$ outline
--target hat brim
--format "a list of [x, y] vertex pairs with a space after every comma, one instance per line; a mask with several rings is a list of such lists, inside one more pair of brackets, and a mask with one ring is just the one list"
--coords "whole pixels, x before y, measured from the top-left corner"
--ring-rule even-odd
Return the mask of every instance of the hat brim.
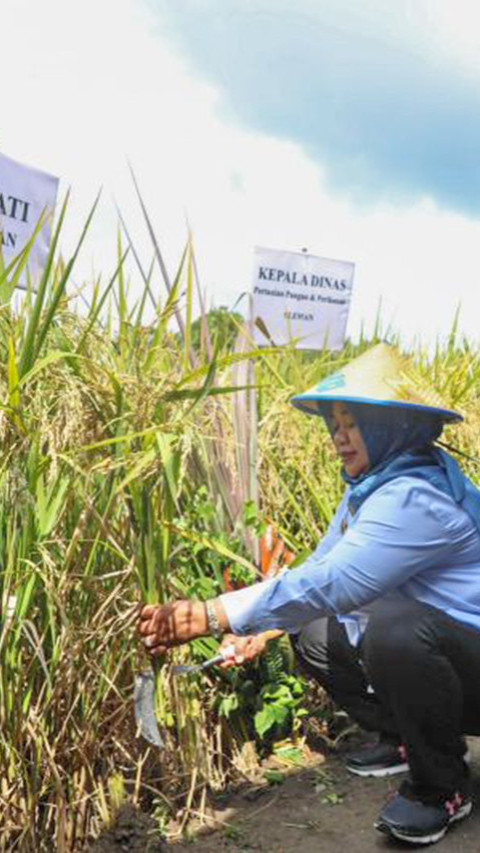
[[339, 402], [360, 404], [373, 407], [392, 408], [402, 408], [430, 414], [442, 417], [444, 421], [450, 423], [463, 421], [464, 417], [458, 412], [446, 409], [414, 403], [392, 400], [382, 400], [330, 394], [326, 397], [308, 393], [296, 395], [289, 400], [297, 408], [307, 414], [324, 416], [325, 412], [325, 406], [335, 402]]

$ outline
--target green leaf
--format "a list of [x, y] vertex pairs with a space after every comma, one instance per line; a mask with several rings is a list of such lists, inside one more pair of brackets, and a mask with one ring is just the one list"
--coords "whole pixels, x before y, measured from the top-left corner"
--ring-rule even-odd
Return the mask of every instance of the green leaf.
[[219, 704], [218, 710], [219, 714], [227, 718], [229, 718], [233, 712], [237, 711], [241, 707], [240, 697], [238, 693], [233, 693], [229, 695], [222, 698]]
[[19, 253], [5, 269], [3, 261], [0, 270], [0, 304], [5, 304], [9, 303], [14, 292], [19, 283], [21, 273], [25, 270], [31, 251], [45, 220], [45, 211], [43, 211], [40, 216], [30, 238]]
[[62, 206], [58, 222], [50, 242], [50, 246], [45, 265], [32, 308], [29, 314], [29, 318], [23, 344], [20, 362], [19, 373], [21, 377], [30, 370], [33, 364], [36, 340], [40, 323], [41, 314], [46, 296], [47, 288], [50, 276], [53, 266], [53, 262], [55, 253], [66, 212], [69, 196], [68, 192]]
[[262, 701], [268, 701], [278, 703], [282, 705], [292, 705], [292, 695], [288, 686], [284, 684], [280, 684], [278, 685], [268, 685], [261, 690]]
[[216, 552], [232, 561], [237, 562], [246, 568], [254, 572], [256, 576], [259, 576], [259, 571], [253, 563], [232, 551], [231, 549], [224, 545], [216, 538], [212, 538], [201, 534], [197, 534], [191, 530], [187, 530], [175, 524], [168, 524], [172, 531], [177, 533], [192, 541]]
[[291, 763], [298, 766], [302, 766], [305, 762], [304, 754], [301, 749], [290, 744], [285, 745], [275, 745], [274, 750], [274, 754], [283, 761]]
[[263, 773], [264, 777], [270, 785], [276, 785], [284, 783], [286, 778], [285, 774], [281, 771], [273, 769], [265, 769]]
[[286, 723], [290, 716], [290, 712], [288, 708], [277, 704], [270, 704], [265, 706], [255, 714], [254, 721], [255, 730], [261, 738], [274, 727], [281, 726]]
[[[10, 407], [16, 412], [18, 411], [20, 403], [19, 382], [19, 378], [16, 358], [15, 353], [15, 346], [11, 334], [8, 339], [8, 402]], [[18, 420], [18, 413], [15, 417], [16, 423]]]
[[37, 479], [36, 508], [38, 523], [38, 532], [40, 537], [45, 537], [49, 535], [57, 521], [59, 516], [64, 508], [66, 493], [70, 484], [70, 477], [67, 475], [57, 477], [49, 484], [45, 485], [44, 473], [40, 473]]

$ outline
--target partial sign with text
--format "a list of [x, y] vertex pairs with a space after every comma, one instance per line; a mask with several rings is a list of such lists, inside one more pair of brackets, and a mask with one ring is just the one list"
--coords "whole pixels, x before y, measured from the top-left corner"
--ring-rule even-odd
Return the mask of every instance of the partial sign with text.
[[281, 251], [257, 247], [255, 251], [253, 286], [253, 313], [255, 324], [255, 336], [257, 343], [281, 345], [296, 339], [296, 347], [304, 349], [323, 349], [338, 350], [343, 346], [350, 305], [354, 272], [354, 263], [329, 259], [302, 253]]
[[34, 290], [43, 271], [50, 243], [52, 215], [55, 206], [58, 187], [58, 178], [17, 162], [0, 153], [0, 241], [3, 260], [6, 267], [19, 254], [30, 239], [41, 216], [42, 224], [29, 256], [28, 271], [19, 282], [21, 286], [26, 286], [29, 276]]

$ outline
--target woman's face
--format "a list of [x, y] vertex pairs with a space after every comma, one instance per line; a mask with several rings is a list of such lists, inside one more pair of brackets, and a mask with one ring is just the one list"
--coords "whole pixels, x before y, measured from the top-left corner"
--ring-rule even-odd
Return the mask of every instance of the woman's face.
[[368, 470], [370, 463], [367, 450], [359, 428], [345, 403], [335, 402], [332, 407], [332, 436], [336, 451], [341, 459], [345, 472], [352, 477], [356, 477]]

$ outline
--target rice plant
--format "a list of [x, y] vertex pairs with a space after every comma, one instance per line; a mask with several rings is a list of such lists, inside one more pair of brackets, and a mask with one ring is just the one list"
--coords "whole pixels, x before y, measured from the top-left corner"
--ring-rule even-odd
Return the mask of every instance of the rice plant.
[[[218, 717], [218, 699], [240, 695], [240, 687], [218, 675], [174, 681], [167, 660], [157, 668], [157, 717], [166, 745], [161, 755], [138, 738], [133, 713], [134, 673], [151, 665], [142, 655], [133, 628], [140, 600], [154, 602], [185, 595], [205, 598], [223, 591], [227, 568], [248, 583], [259, 573], [258, 534], [262, 521], [270, 521], [296, 556], [314, 545], [328, 524], [342, 488], [337, 465], [320, 419], [307, 419], [287, 404], [291, 393], [307, 387], [371, 343], [365, 339], [339, 353], [306, 354], [291, 347], [256, 350], [251, 341], [251, 329], [242, 330], [234, 352], [211, 340], [206, 317], [202, 315], [202, 344], [193, 348], [191, 333], [196, 266], [190, 238], [175, 275], [170, 281], [151, 222], [144, 215], [152, 238], [153, 264], [143, 265], [125, 227], [127, 246], [120, 239], [118, 265], [105, 285], [94, 284], [89, 309], [83, 315], [72, 309], [69, 282], [94, 210], [90, 213], [73, 254], [65, 263], [57, 254], [66, 205], [62, 207], [45, 271], [35, 294], [30, 290], [19, 309], [12, 310], [12, 296], [27, 254], [0, 272], [0, 725], [0, 850], [81, 850], [112, 816], [123, 797], [147, 807], [159, 798], [177, 807], [201, 806], [208, 787], [220, 787], [229, 776], [236, 753], [250, 738], [242, 715], [230, 723]], [[461, 406], [470, 417], [455, 439], [471, 456], [478, 455], [478, 404], [479, 354], [472, 344], [459, 339], [454, 328], [450, 340], [430, 357], [418, 350], [418, 369], [429, 377], [452, 405]], [[215, 647], [212, 640], [200, 640], [174, 654], [204, 659]], [[140, 287], [136, 305], [131, 304], [125, 253], [134, 258]], [[154, 306], [154, 320], [144, 322], [146, 302]], [[478, 467], [468, 462], [469, 473], [478, 481]]]

